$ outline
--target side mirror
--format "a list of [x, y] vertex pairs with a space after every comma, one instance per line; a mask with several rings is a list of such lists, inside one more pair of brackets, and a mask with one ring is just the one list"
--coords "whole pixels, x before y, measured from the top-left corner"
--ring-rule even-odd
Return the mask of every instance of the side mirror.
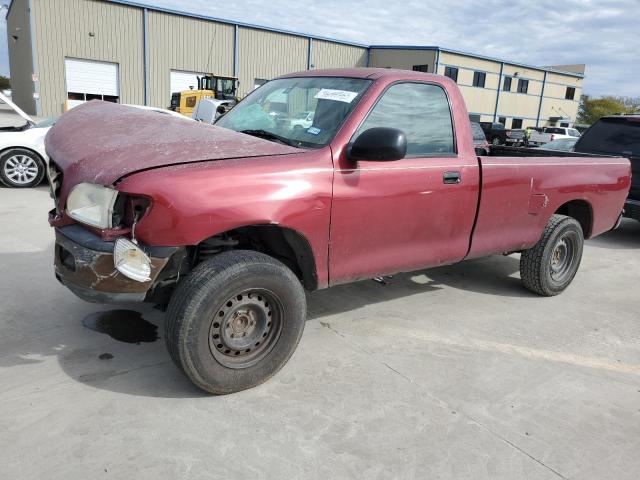
[[348, 146], [347, 153], [348, 158], [352, 160], [387, 161], [392, 161], [401, 159], [405, 157], [407, 149], [407, 142], [406, 137], [403, 131], [398, 129], [386, 127], [374, 127], [364, 131]]

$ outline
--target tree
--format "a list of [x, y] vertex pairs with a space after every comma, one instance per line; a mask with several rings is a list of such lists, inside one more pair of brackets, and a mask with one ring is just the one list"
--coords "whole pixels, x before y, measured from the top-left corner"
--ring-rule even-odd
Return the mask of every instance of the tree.
[[627, 114], [636, 112], [640, 110], [640, 98], [605, 96], [598, 98], [593, 98], [587, 95], [582, 95], [578, 112], [577, 123], [586, 124], [590, 125], [603, 116], [615, 114]]
[[7, 77], [0, 75], [0, 90], [3, 90], [11, 88], [10, 83], [10, 79]]

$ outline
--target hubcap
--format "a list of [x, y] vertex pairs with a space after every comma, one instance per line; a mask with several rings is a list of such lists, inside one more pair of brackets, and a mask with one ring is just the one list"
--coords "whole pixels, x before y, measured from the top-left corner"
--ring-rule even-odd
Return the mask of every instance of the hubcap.
[[556, 281], [562, 281], [570, 270], [572, 265], [575, 249], [572, 239], [568, 236], [560, 237], [554, 247], [551, 257], [551, 277]]
[[4, 165], [4, 174], [9, 180], [15, 184], [22, 185], [27, 184], [35, 180], [38, 174], [38, 165], [34, 159], [26, 155], [16, 154], [7, 159]]
[[209, 332], [209, 344], [211, 352], [218, 362], [230, 368], [245, 368], [256, 363], [269, 353], [277, 341], [282, 327], [282, 307], [280, 302], [272, 292], [260, 289], [250, 289], [234, 295], [221, 305], [212, 320]]

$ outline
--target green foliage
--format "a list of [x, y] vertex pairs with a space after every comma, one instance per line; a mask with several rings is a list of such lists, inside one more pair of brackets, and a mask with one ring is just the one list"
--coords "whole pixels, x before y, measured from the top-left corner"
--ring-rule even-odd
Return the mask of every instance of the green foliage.
[[0, 90], [8, 89], [11, 88], [10, 83], [10, 79], [7, 77], [0, 75]]
[[640, 98], [605, 96], [597, 98], [593, 98], [587, 95], [582, 95], [580, 102], [578, 113], [577, 123], [590, 125], [603, 116], [622, 113], [623, 114], [634, 113], [640, 111]]

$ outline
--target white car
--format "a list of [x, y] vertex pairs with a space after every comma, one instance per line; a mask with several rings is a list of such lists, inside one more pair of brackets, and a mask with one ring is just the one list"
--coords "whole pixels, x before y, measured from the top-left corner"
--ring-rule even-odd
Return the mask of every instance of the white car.
[[0, 127], [0, 182], [9, 187], [21, 188], [32, 187], [40, 183], [44, 177], [47, 159], [44, 147], [44, 138], [56, 119], [52, 119], [37, 123], [16, 105], [4, 94], [0, 93], [0, 99], [14, 110], [26, 123], [20, 126]]
[[303, 111], [290, 120], [290, 128], [294, 130], [301, 129], [307, 129], [311, 127], [313, 123], [314, 115], [315, 112], [311, 111]]
[[565, 127], [544, 127], [541, 132], [533, 130], [528, 141], [529, 145], [541, 145], [556, 140], [564, 138], [579, 138], [580, 134], [577, 129]]
[[[37, 123], [8, 98], [0, 92], [0, 99], [13, 109], [16, 113], [27, 122], [23, 125], [16, 127], [0, 127], [0, 182], [8, 187], [19, 188], [26, 188], [38, 185], [44, 178], [48, 161], [44, 145], [44, 140], [47, 133], [54, 124], [58, 117], [53, 118]], [[172, 111], [160, 108], [136, 105], [125, 105], [131, 107], [151, 111], [190, 121], [191, 119]]]

